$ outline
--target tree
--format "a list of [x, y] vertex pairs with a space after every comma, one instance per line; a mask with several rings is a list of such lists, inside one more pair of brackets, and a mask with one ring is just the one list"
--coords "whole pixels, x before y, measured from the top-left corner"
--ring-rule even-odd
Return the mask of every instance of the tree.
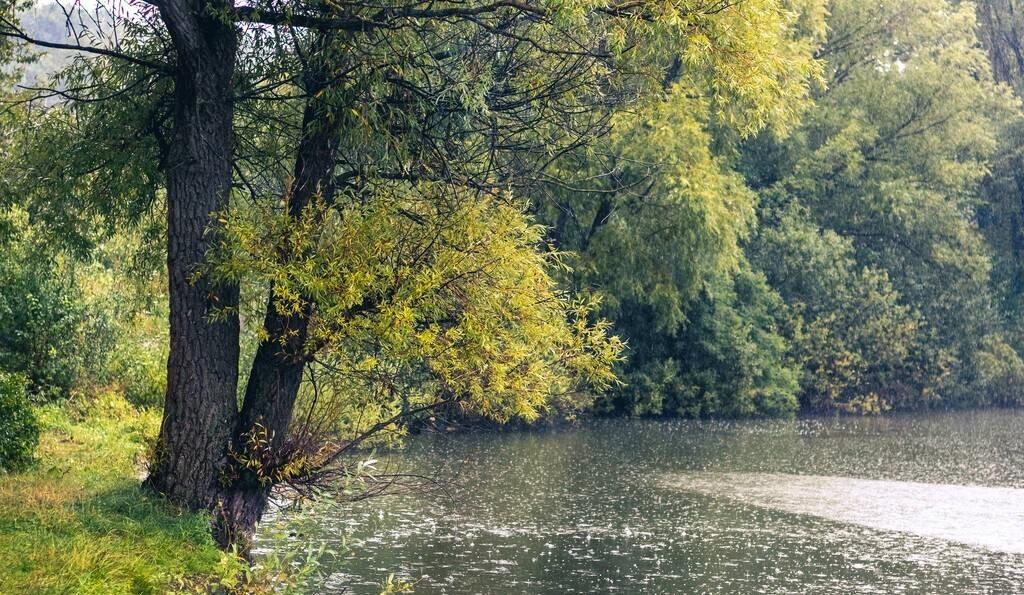
[[621, 373], [625, 384], [612, 390], [597, 402], [598, 410], [625, 412], [632, 415], [653, 415], [699, 417], [746, 417], [758, 415], [779, 416], [792, 414], [797, 408], [799, 367], [791, 360], [786, 331], [785, 305], [778, 294], [768, 286], [764, 277], [743, 260], [738, 269], [721, 271], [708, 279], [700, 293], [687, 307], [687, 319], [675, 333], [653, 332], [656, 323], [650, 310], [636, 307], [622, 312], [616, 319], [617, 327], [638, 333], [647, 328], [648, 335], [631, 348], [631, 360]]
[[[556, 163], [558, 175], [544, 181], [539, 194], [539, 217], [550, 226], [549, 239], [556, 247], [576, 254], [567, 281], [572, 287], [601, 296], [602, 313], [614, 321], [615, 331], [629, 342], [628, 359], [619, 366], [626, 386], [599, 400], [598, 409], [632, 414], [741, 415], [789, 412], [795, 405], [775, 322], [759, 310], [774, 299], [743, 260], [741, 242], [755, 226], [756, 197], [733, 167], [736, 141], [766, 127], [781, 135], [794, 126], [810, 103], [810, 85], [821, 73], [811, 54], [824, 25], [821, 2], [790, 4], [791, 12], [777, 14], [775, 22], [748, 22], [736, 28], [735, 34], [755, 37], [748, 45], [764, 49], [754, 68], [723, 75], [741, 77], [757, 92], [746, 96], [722, 96], [707, 68], [682, 60], [672, 63], [653, 102], [616, 115], [609, 135], [591, 149], [569, 153]], [[752, 393], [777, 391], [778, 398], [752, 399]]]
[[757, 269], [764, 271], [769, 286], [779, 293], [784, 302], [780, 315], [789, 349], [789, 355], [799, 366], [801, 408], [808, 411], [881, 412], [884, 407], [919, 399], [938, 363], [915, 357], [920, 323], [919, 318], [901, 299], [884, 270], [863, 266], [857, 262], [852, 240], [815, 224], [811, 214], [790, 197], [766, 192], [760, 208], [761, 226], [746, 248]]
[[[979, 224], [993, 249], [993, 280], [1002, 313], [1011, 321], [1019, 321], [1024, 293], [1024, 203], [1021, 199], [1024, 194], [1024, 178], [1021, 173], [1024, 162], [1024, 121], [1018, 113], [999, 122], [999, 148], [983, 187], [983, 203], [979, 208]], [[999, 0], [977, 4], [979, 39], [987, 52], [993, 73], [998, 80], [1011, 86], [1019, 98], [1024, 91], [1024, 56], [1021, 52], [1021, 33], [1024, 29], [1020, 15], [1022, 7], [1014, 0]], [[1010, 324], [1012, 344], [1019, 350], [1024, 345], [1019, 323]]]
[[[911, 406], [929, 402], [974, 402], [985, 398], [978, 385], [978, 355], [999, 338], [1001, 323], [994, 314], [989, 282], [991, 255], [976, 220], [981, 185], [997, 146], [998, 122], [1014, 117], [1016, 105], [1007, 88], [997, 84], [977, 43], [973, 7], [936, 0], [867, 5], [842, 1], [830, 2], [830, 33], [819, 54], [825, 62], [827, 83], [799, 130], [782, 143], [763, 137], [747, 145], [742, 162], [749, 181], [762, 195], [762, 239], [778, 247], [760, 263], [788, 304], [806, 304], [809, 328], [825, 322], [837, 353], [853, 352], [836, 360], [849, 367], [848, 378], [823, 394], [849, 393], [847, 397], [804, 397], [825, 403], [881, 402], [890, 406]], [[825, 271], [795, 277], [810, 282], [801, 285], [785, 272], [807, 267], [806, 252], [815, 245], [816, 261], [853, 259], [836, 270], [847, 269], [846, 280], [829, 287]], [[808, 248], [788, 253], [796, 241]], [[830, 352], [819, 340], [813, 351]], [[898, 339], [885, 346], [886, 334]]]
[[1024, 42], [1021, 34], [1024, 33], [1024, 23], [1021, 19], [1020, 6], [1016, 0], [992, 0], [977, 4], [978, 36], [988, 54], [993, 73], [997, 80], [1010, 84], [1017, 91], [1018, 97], [1024, 90]]
[[[113, 10], [94, 14], [95, 31], [70, 42], [32, 38], [14, 20], [19, 2], [4, 4], [0, 35], [38, 45], [75, 49], [81, 55], [50, 89], [40, 91], [32, 108], [39, 127], [26, 133], [17, 168], [4, 178], [33, 212], [87, 249], [100, 221], [112, 226], [154, 208], [166, 208], [170, 309], [170, 351], [164, 421], [147, 485], [188, 508], [214, 510], [221, 543], [244, 542], [254, 529], [273, 485], [286, 484], [302, 492], [311, 482], [346, 475], [345, 454], [417, 415], [453, 402], [499, 419], [535, 415], [552, 394], [571, 392], [581, 384], [606, 385], [619, 348], [588, 310], [559, 290], [549, 275], [558, 254], [537, 251], [543, 234], [524, 213], [524, 197], [560, 156], [584, 148], [604, 134], [620, 105], [641, 105], [679, 55], [723, 101], [732, 96], [767, 113], [785, 104], [778, 95], [759, 100], [761, 83], [789, 70], [772, 58], [778, 23], [787, 8], [771, 0], [727, 4], [711, 1], [535, 4], [509, 1], [381, 6], [358, 2], [254, 2], [239, 6], [225, 0], [158, 0], [112, 19]], [[240, 313], [262, 312], [261, 338], [238, 406]], [[263, 293], [256, 308], [241, 296]], [[67, 20], [74, 32], [86, 19]], [[111, 25], [118, 35], [99, 33]]]

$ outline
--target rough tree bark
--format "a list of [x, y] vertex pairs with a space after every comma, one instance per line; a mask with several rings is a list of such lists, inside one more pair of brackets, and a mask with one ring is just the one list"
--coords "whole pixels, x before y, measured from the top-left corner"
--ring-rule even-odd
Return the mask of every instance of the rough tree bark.
[[[176, 50], [174, 136], [167, 160], [168, 250], [170, 309], [170, 350], [164, 415], [157, 450], [147, 485], [183, 507], [214, 512], [214, 534], [221, 546], [240, 545], [244, 553], [265, 508], [272, 486], [259, 482], [251, 472], [231, 466], [230, 449], [245, 450], [245, 435], [260, 424], [272, 438], [272, 448], [280, 447], [287, 435], [307, 358], [305, 344], [312, 307], [310, 300], [298, 314], [278, 311], [271, 294], [264, 323], [267, 339], [260, 344], [254, 360], [241, 411], [237, 405], [239, 351], [238, 284], [217, 284], [196, 274], [219, 237], [216, 213], [228, 206], [232, 179], [233, 112], [232, 80], [236, 64], [237, 34], [231, 20], [232, 3], [226, 0], [165, 0], [158, 5]], [[330, 201], [338, 125], [321, 107], [314, 91], [305, 109], [302, 140], [297, 150], [294, 181], [289, 196], [289, 215], [297, 218], [317, 195]], [[307, 86], [320, 90], [327, 75], [308, 72]]]
[[988, 0], [990, 1], [978, 3], [977, 13], [980, 26], [978, 31], [980, 40], [988, 53], [996, 80], [1008, 83], [1020, 93], [1024, 84], [1024, 48], [1022, 35], [1024, 24], [1017, 15], [1020, 11], [1017, 0]]
[[174, 133], [166, 165], [170, 328], [170, 351], [164, 413], [159, 439], [147, 486], [190, 509], [215, 509], [219, 496], [218, 482], [236, 426], [239, 343], [238, 285], [216, 284], [195, 274], [218, 237], [214, 214], [228, 205], [232, 175], [232, 88], [237, 42], [233, 24], [219, 17], [232, 7], [229, 1], [165, 0], [159, 3], [161, 16], [169, 31], [176, 51]]

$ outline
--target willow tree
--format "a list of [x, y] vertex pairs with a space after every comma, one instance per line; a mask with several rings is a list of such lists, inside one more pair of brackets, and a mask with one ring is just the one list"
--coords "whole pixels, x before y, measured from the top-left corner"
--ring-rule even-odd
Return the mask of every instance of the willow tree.
[[[606, 135], [618, 110], [644, 105], [673, 68], [698, 71], [715, 96], [767, 114], [786, 101], [770, 85], [788, 74], [771, 33], [789, 7], [773, 0], [732, 3], [715, 0], [563, 2], [486, 1], [388, 3], [316, 1], [147, 0], [124, 10], [110, 3], [85, 17], [77, 4], [68, 20], [72, 41], [35, 39], [15, 21], [20, 2], [4, 1], [0, 35], [40, 46], [75, 49], [80, 58], [29, 106], [38, 125], [25, 132], [21, 158], [5, 175], [38, 216], [84, 246], [100, 231], [153, 208], [166, 209], [171, 341], [164, 418], [147, 485], [184, 507], [214, 511], [221, 543], [245, 541], [252, 533], [275, 484], [307, 492], [313, 484], [348, 475], [347, 452], [436, 407], [458, 405], [500, 420], [535, 416], [554, 396], [606, 385], [620, 346], [582, 303], [561, 291], [550, 276], [561, 255], [544, 249], [543, 232], [526, 213], [536, 181], [559, 173], [553, 163]], [[240, 334], [244, 321], [262, 316], [258, 347], [239, 390]]]
[[[785, 9], [729, 25], [731, 35], [762, 51], [745, 64], [728, 61], [716, 70], [706, 68], [704, 54], [692, 45], [677, 56], [646, 103], [614, 115], [610, 133], [590, 148], [565, 154], [547, 174], [535, 195], [540, 218], [550, 226], [548, 237], [555, 246], [574, 253], [573, 269], [565, 276], [572, 287], [601, 296], [601, 311], [630, 345], [628, 357], [617, 370], [625, 385], [602, 396], [596, 407], [634, 414], [727, 415], [779, 414], [796, 408], [791, 374], [784, 361], [785, 347], [766, 311], [779, 310], [770, 292], [742, 257], [741, 243], [755, 226], [757, 197], [733, 168], [737, 141], [759, 132], [783, 138], [811, 105], [811, 86], [820, 76], [820, 64], [812, 55], [825, 34], [824, 1], [801, 0], [787, 3]], [[740, 89], [722, 89], [723, 77], [745, 81]]]

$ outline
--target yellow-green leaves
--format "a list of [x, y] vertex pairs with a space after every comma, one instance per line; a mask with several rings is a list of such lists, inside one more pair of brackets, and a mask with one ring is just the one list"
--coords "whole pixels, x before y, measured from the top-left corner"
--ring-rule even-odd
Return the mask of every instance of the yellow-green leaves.
[[352, 431], [402, 412], [442, 401], [456, 401], [478, 413], [499, 420], [536, 417], [553, 396], [571, 394], [584, 387], [599, 389], [612, 383], [611, 364], [618, 358], [621, 344], [607, 333], [607, 324], [593, 321], [590, 305], [575, 301], [558, 289], [550, 273], [553, 256], [539, 250], [543, 230], [524, 215], [522, 204], [508, 197], [498, 200], [435, 184], [376, 186], [374, 200], [336, 205], [314, 204], [297, 221], [274, 211], [247, 211], [227, 217], [224, 243], [209, 274], [271, 285], [277, 308], [296, 312], [307, 302], [315, 304], [308, 345], [324, 402], [319, 407], [335, 408], [336, 422]]

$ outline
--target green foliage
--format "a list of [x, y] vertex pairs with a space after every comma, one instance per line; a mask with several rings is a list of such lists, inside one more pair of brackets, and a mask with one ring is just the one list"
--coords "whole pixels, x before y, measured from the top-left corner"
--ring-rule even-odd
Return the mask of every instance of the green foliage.
[[[673, 331], [685, 318], [685, 307], [698, 293], [705, 280], [717, 272], [735, 267], [739, 254], [739, 240], [747, 234], [754, 220], [754, 197], [723, 159], [714, 154], [707, 121], [710, 116], [707, 103], [693, 98], [694, 88], [678, 85], [649, 110], [619, 116], [614, 122], [607, 149], [609, 163], [600, 162], [586, 175], [597, 176], [604, 170], [616, 172], [608, 188], [599, 186], [587, 192], [557, 193], [551, 205], [556, 211], [548, 215], [555, 222], [554, 239], [561, 248], [580, 252], [573, 282], [579, 285], [599, 287], [607, 313], [614, 315], [630, 303], [647, 305], [657, 314], [653, 322], [659, 330]], [[572, 158], [565, 165], [577, 168]]]
[[[877, 413], [893, 407], [990, 402], [986, 394], [1012, 384], [1012, 374], [994, 371], [995, 350], [1013, 367], [1008, 345], [1020, 345], [1015, 302], [1021, 294], [1019, 187], [1018, 106], [1009, 89], [994, 82], [987, 57], [978, 47], [974, 7], [941, 0], [890, 1], [874, 5], [835, 0], [827, 4], [828, 28], [820, 27], [824, 6], [803, 4], [788, 33], [788, 52], [817, 43], [825, 85], [812, 85], [814, 105], [800, 107], [750, 140], [741, 135], [751, 130], [722, 117], [697, 77], [684, 76], [667, 87], [660, 103], [616, 117], [603, 150], [563, 160], [579, 181], [553, 189], [542, 213], [558, 246], [581, 253], [570, 283], [603, 296], [603, 309], [629, 343], [629, 362], [621, 367], [627, 387], [600, 401], [601, 408], [638, 414], [731, 415], [769, 412], [776, 408], [745, 405], [743, 382], [728, 382], [735, 370], [759, 369], [779, 387], [798, 369], [799, 389], [780, 388], [774, 395], [798, 395], [807, 410]], [[768, 285], [760, 294], [776, 296], [771, 321], [752, 312], [749, 297], [709, 299], [753, 271], [764, 271]], [[749, 339], [737, 340], [736, 328], [747, 329]]]
[[[319, 406], [331, 410], [336, 422], [358, 432], [396, 414], [444, 399], [456, 398], [472, 411], [498, 420], [536, 417], [553, 395], [571, 396], [580, 388], [577, 383], [599, 389], [612, 382], [610, 366], [618, 358], [619, 340], [606, 336], [606, 324], [590, 322], [589, 307], [560, 292], [548, 273], [557, 256], [534, 250], [544, 230], [530, 222], [515, 201], [472, 201], [446, 196], [431, 185], [421, 185], [413, 192], [366, 204], [355, 203], [338, 213], [316, 204], [299, 221], [271, 212], [254, 212], [224, 220], [226, 241], [208, 273], [221, 278], [244, 279], [264, 286], [272, 284], [278, 311], [295, 312], [309, 299], [318, 304], [308, 340], [320, 363], [317, 388], [328, 390], [329, 399], [319, 392]], [[282, 262], [273, 256], [283, 250], [303, 257]]]
[[33, 454], [39, 440], [39, 430], [38, 423], [28, 401], [25, 391], [25, 379], [19, 376], [0, 371], [0, 474], [20, 470], [28, 466], [33, 460]]
[[[948, 0], [850, 0], [640, 1], [623, 12], [602, 2], [551, 1], [524, 15], [511, 6], [466, 18], [423, 19], [379, 13], [390, 25], [336, 35], [304, 28], [238, 25], [242, 48], [236, 73], [234, 178], [230, 206], [216, 215], [217, 244], [193, 275], [242, 286], [243, 304], [216, 312], [242, 318], [246, 355], [262, 341], [292, 349], [292, 329], [271, 336], [260, 324], [268, 308], [311, 321], [294, 356], [306, 365], [289, 446], [299, 455], [268, 466], [283, 451], [260, 423], [239, 437], [255, 444], [230, 456], [264, 485], [287, 483], [321, 469], [349, 445], [392, 444], [403, 436], [402, 416], [444, 406], [500, 422], [586, 407], [639, 416], [783, 416], [798, 411], [865, 413], [934, 405], [1024, 405], [1024, 176], [1024, 119], [1007, 83], [1021, 90], [1018, 30], [1010, 0], [981, 4], [981, 50], [974, 5]], [[0, 374], [0, 471], [26, 468], [39, 433], [25, 391], [40, 403], [71, 395], [70, 403], [43, 405], [42, 464], [0, 485], [0, 553], [17, 562], [0, 571], [0, 583], [20, 591], [131, 592], [302, 589], [289, 557], [253, 569], [214, 551], [204, 519], [137, 495], [135, 485], [166, 387], [167, 325], [162, 216], [174, 84], [166, 72], [116, 60], [77, 57], [54, 80], [74, 101], [9, 102], [0, 117], [0, 368], [20, 375]], [[308, 208], [291, 210], [297, 146], [323, 130], [331, 131], [330, 189], [319, 187]], [[118, 50], [156, 60], [172, 57], [156, 10], [145, 8], [127, 15]], [[350, 18], [331, 4], [296, 4], [299, 14]], [[0, 62], [19, 62], [20, 52], [0, 34]], [[389, 576], [383, 590], [403, 593], [410, 585]]]
[[786, 302], [789, 336], [794, 359], [801, 364], [801, 401], [805, 409], [856, 411], [875, 409], [883, 395], [886, 403], [921, 397], [927, 387], [911, 383], [921, 362], [912, 358], [919, 321], [909, 308], [902, 305], [885, 272], [861, 266], [856, 261], [852, 241], [830, 230], [822, 230], [809, 221], [810, 213], [796, 203], [780, 204], [785, 197], [768, 197], [762, 209], [764, 220], [748, 251]]
[[976, 355], [976, 363], [978, 378], [974, 388], [979, 392], [979, 397], [993, 403], [1001, 405], [1019, 405], [1024, 403], [1024, 361], [1016, 350], [998, 337], [987, 337], [982, 348]]
[[23, 213], [14, 211], [7, 221], [19, 235], [7, 242], [0, 254], [0, 367], [9, 371], [23, 373], [29, 380], [29, 391], [41, 398], [50, 398], [68, 394], [86, 364], [87, 360], [106, 346], [91, 342], [89, 325], [91, 318], [71, 268], [29, 229]]
[[5, 219], [11, 231], [0, 254], [0, 367], [27, 376], [30, 394], [39, 401], [66, 397], [75, 392], [93, 392], [102, 387], [116, 387], [137, 404], [158, 405], [164, 392], [166, 355], [166, 307], [160, 282], [161, 274], [152, 272], [151, 265], [138, 262], [140, 240], [137, 235], [123, 233], [99, 246], [89, 261], [76, 260], [48, 243], [48, 235], [29, 223], [25, 212], [15, 207], [7, 211]]
[[985, 54], [977, 48], [973, 7], [936, 0], [873, 4], [839, 1], [830, 3], [829, 35], [819, 54], [825, 59], [827, 85], [797, 131], [783, 141], [764, 136], [745, 146], [741, 163], [750, 183], [761, 189], [763, 230], [747, 251], [794, 311], [794, 350], [804, 367], [803, 403], [810, 408], [872, 411], [934, 403], [985, 402], [972, 388], [977, 374], [975, 352], [998, 327], [990, 284], [991, 256], [974, 220], [980, 187], [997, 146], [998, 123], [1015, 117], [1016, 104], [1006, 88], [994, 83]]
[[[812, 40], [822, 22], [814, 1], [800, 3], [801, 12], [789, 12], [791, 7], [769, 2], [733, 4], [723, 11], [720, 26], [732, 34], [724, 36], [735, 48], [689, 45], [681, 62], [671, 67], [661, 82], [638, 107], [615, 114], [607, 137], [588, 150], [571, 152], [558, 161], [538, 207], [543, 221], [552, 227], [549, 238], [559, 249], [578, 253], [572, 285], [601, 293], [605, 313], [614, 316], [621, 305], [630, 302], [648, 305], [657, 312], [656, 327], [670, 332], [685, 320], [685, 308], [710, 276], [737, 267], [740, 253], [739, 243], [753, 226], [755, 197], [732, 169], [722, 147], [732, 139], [768, 127], [779, 133], [791, 128], [810, 104], [810, 89], [820, 72], [820, 64], [812, 58]], [[698, 49], [708, 54], [702, 61], [690, 54]], [[695, 34], [694, 44], [704, 37]]]
[[[756, 39], [743, 48], [764, 70], [745, 71], [728, 93], [716, 81], [717, 70], [683, 60], [681, 69], [670, 71], [650, 102], [612, 118], [610, 135], [593, 150], [571, 153], [563, 157], [539, 207], [540, 217], [552, 227], [548, 237], [558, 248], [576, 253], [567, 281], [572, 287], [601, 296], [603, 313], [613, 318], [615, 330], [629, 341], [628, 362], [619, 368], [625, 386], [598, 400], [598, 410], [643, 415], [778, 415], [794, 410], [795, 373], [787, 361], [786, 346], [772, 312], [782, 304], [742, 257], [741, 243], [754, 226], [756, 196], [732, 168], [729, 156], [733, 141], [766, 126], [778, 133], [789, 131], [809, 104], [810, 90], [819, 75], [820, 64], [812, 59], [812, 45], [823, 30], [823, 14], [817, 1], [784, 6], [763, 4], [747, 25], [761, 28]], [[723, 104], [743, 108], [723, 112]], [[726, 52], [716, 60], [736, 58]]]
[[[315, 311], [306, 355], [312, 360], [300, 407], [317, 401], [337, 426], [357, 432], [435, 399], [459, 401], [469, 412], [494, 418], [533, 417], [553, 406], [585, 405], [584, 390], [609, 390], [597, 407], [640, 415], [781, 415], [799, 405], [809, 410], [870, 412], [929, 404], [1012, 400], [1013, 353], [1024, 345], [1019, 303], [1024, 285], [1018, 175], [1021, 120], [1016, 100], [991, 74], [1017, 84], [999, 39], [1016, 26], [1005, 0], [978, 9], [988, 56], [979, 47], [973, 6], [943, 0], [886, 1], [869, 6], [848, 0], [756, 0], [710, 10], [701, 1], [661, 4], [643, 19], [615, 19], [586, 3], [555, 3], [528, 33], [537, 45], [497, 47], [515, 58], [516, 68], [496, 67], [496, 52], [426, 54], [421, 50], [442, 38], [471, 39], [470, 23], [390, 32], [387, 46], [367, 43], [363, 35], [301, 39], [316, 66], [352, 62], [342, 81], [317, 90], [317, 110], [338, 129], [343, 186], [295, 220], [284, 212], [300, 118], [309, 99], [294, 56], [270, 42], [267, 28], [245, 29], [239, 89], [275, 79], [273, 102], [253, 90], [239, 95], [238, 188], [232, 207], [221, 215], [227, 237], [204, 273], [243, 284], [245, 321], [260, 321], [270, 287], [275, 305], [286, 312]], [[9, 266], [8, 304], [31, 304], [8, 315], [23, 342], [9, 340], [7, 367], [32, 374], [33, 391], [65, 392], [77, 384], [116, 386], [138, 404], [157, 405], [164, 391], [165, 304], [151, 274], [134, 277], [155, 300], [143, 305], [116, 286], [128, 278], [122, 224], [144, 222], [162, 202], [160, 162], [171, 85], [160, 73], [106, 60], [79, 60], [60, 75], [64, 85], [101, 82], [85, 94], [137, 88], [147, 92], [4, 113], [5, 122], [24, 136], [4, 142], [3, 200], [23, 204], [36, 229], [25, 247], [57, 236], [70, 248], [101, 255], [85, 268], [54, 254], [28, 269], [28, 247]], [[581, 43], [606, 44], [615, 62], [582, 55], [571, 67], [546, 46], [563, 40], [567, 26], [579, 30]], [[159, 55], [162, 41], [146, 34], [145, 15], [126, 25], [125, 48]], [[523, 89], [544, 89], [525, 112], [504, 109], [496, 96]], [[250, 322], [246, 350], [268, 337]], [[628, 341], [628, 361], [617, 362], [621, 345], [613, 333]], [[394, 107], [395, 80], [409, 96]], [[459, 141], [439, 144], [432, 127]], [[608, 372], [613, 361], [625, 385], [618, 386]], [[606, 101], [587, 103], [586, 92], [606, 94]]]
[[984, 201], [978, 206], [978, 225], [992, 249], [992, 284], [997, 304], [1003, 318], [1011, 322], [1010, 329], [1014, 345], [1021, 347], [1022, 329], [1019, 321], [1024, 320], [1024, 255], [1024, 207], [1020, 199], [1024, 184], [1024, 176], [1021, 172], [1024, 161], [1024, 118], [1018, 116], [1003, 122], [999, 132], [999, 150], [990, 165], [990, 174], [986, 177], [982, 190]]
[[53, 110], [26, 100], [30, 96], [23, 92], [11, 98], [19, 102], [4, 110], [9, 137], [0, 143], [0, 207], [16, 205], [28, 213], [38, 234], [53, 245], [80, 258], [87, 258], [92, 250], [116, 233], [144, 221], [157, 207], [162, 176], [158, 172], [157, 142], [152, 135], [140, 134], [140, 130], [151, 128], [164, 117], [157, 104], [170, 89], [158, 81], [134, 80], [136, 72], [124, 69], [98, 70], [96, 66], [79, 56], [54, 76], [53, 86], [64, 88], [90, 87], [92, 77], [104, 76], [104, 89], [119, 85], [156, 85], [151, 93], [133, 93], [125, 101], [105, 102], [101, 106], [90, 103], [69, 103]]
[[[649, 337], [633, 350], [631, 359], [624, 375], [626, 385], [598, 404], [606, 410], [626, 411], [634, 415], [726, 416], [779, 415], [791, 414], [797, 407], [798, 369], [790, 362], [782, 327], [785, 323], [782, 300], [766, 283], [763, 275], [755, 272], [744, 262], [733, 275], [720, 275], [713, 278], [690, 309], [689, 320], [675, 333]], [[620, 317], [616, 322], [629, 333], [639, 335], [642, 330], [651, 328], [653, 312], [638, 310], [630, 317]]]
[[161, 231], [144, 228], [140, 230], [118, 233], [98, 246], [90, 260], [76, 264], [76, 272], [90, 315], [91, 340], [104, 346], [103, 351], [94, 356], [78, 381], [83, 390], [94, 392], [101, 388], [118, 392], [136, 406], [157, 407], [162, 406], [166, 385], [166, 370], [168, 343], [166, 283], [160, 252], [151, 253], [146, 235]]
[[226, 595], [302, 595], [309, 592], [310, 583], [322, 582], [323, 577], [317, 574], [320, 556], [324, 553], [323, 548], [318, 549], [308, 545], [305, 549], [294, 547], [285, 552], [272, 551], [260, 556], [258, 560], [251, 564], [234, 551], [222, 556], [218, 564], [208, 573], [177, 578], [164, 587], [169, 595], [203, 595], [211, 593], [222, 593]]

